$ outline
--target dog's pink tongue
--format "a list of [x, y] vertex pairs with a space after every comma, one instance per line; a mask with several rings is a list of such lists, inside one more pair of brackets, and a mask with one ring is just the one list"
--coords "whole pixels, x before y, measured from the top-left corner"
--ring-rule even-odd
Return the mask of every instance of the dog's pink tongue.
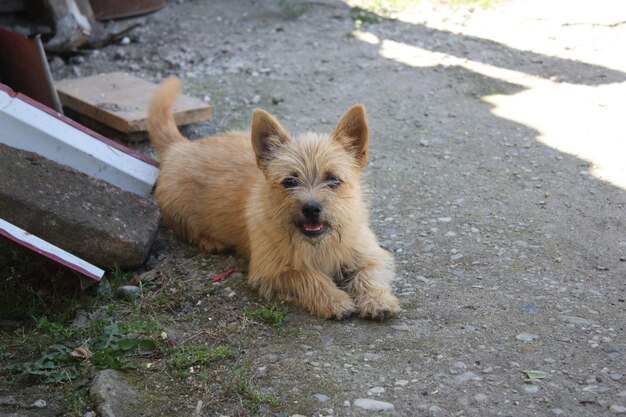
[[319, 223], [315, 224], [309, 223], [304, 223], [303, 226], [306, 231], [311, 232], [315, 232], [319, 231], [323, 228], [323, 224]]

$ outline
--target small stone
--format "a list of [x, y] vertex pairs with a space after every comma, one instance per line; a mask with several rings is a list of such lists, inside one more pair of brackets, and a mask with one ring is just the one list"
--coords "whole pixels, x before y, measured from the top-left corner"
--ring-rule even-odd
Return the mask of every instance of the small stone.
[[119, 287], [116, 291], [116, 295], [118, 298], [130, 301], [134, 301], [138, 297], [140, 292], [140, 287], [128, 285], [124, 285]]
[[447, 223], [452, 221], [452, 218], [450, 217], [439, 217], [441, 218], [437, 218], [437, 220], [438, 222]]
[[525, 342], [532, 342], [539, 337], [538, 335], [526, 333], [521, 333], [516, 336], [516, 339]]
[[127, 45], [131, 43], [131, 39], [127, 36], [125, 36], [121, 39], [120, 43], [123, 45]]
[[564, 410], [563, 410], [559, 408], [553, 408], [555, 409], [551, 409], [552, 414], [554, 414], [556, 416], [560, 416], [564, 414], [565, 413]]
[[470, 371], [465, 372], [465, 373], [457, 375], [454, 379], [455, 383], [460, 384], [458, 385], [464, 384], [472, 380], [476, 381], [480, 381], [483, 379]]
[[368, 395], [379, 395], [385, 392], [385, 390], [383, 387], [377, 386], [378, 387], [374, 387], [369, 390], [368, 391]]
[[392, 403], [370, 399], [366, 399], [360, 398], [354, 401], [355, 406], [365, 410], [378, 411], [386, 411], [395, 409]]
[[398, 380], [395, 382], [395, 386], [404, 386], [408, 385], [409, 381], [407, 380]]
[[260, 95], [255, 95], [254, 97], [253, 95], [252, 101], [251, 99], [252, 104], [258, 104], [261, 100], [261, 99]]
[[447, 237], [456, 237], [457, 235], [457, 233], [453, 231], [450, 231], [446, 232], [444, 236]]
[[364, 354], [364, 361], [377, 361], [381, 359], [381, 355], [379, 354], [377, 354], [368, 352]]
[[31, 407], [41, 409], [46, 408], [47, 404], [45, 400], [41, 399], [37, 399], [32, 405], [31, 403]]
[[623, 376], [621, 373], [611, 373], [609, 376], [611, 380], [617, 381], [621, 380]]
[[525, 305], [520, 308], [520, 311], [524, 313], [533, 314], [531, 315], [537, 314], [538, 311], [534, 303], [530, 303]]
[[392, 325], [391, 328], [396, 331], [400, 331], [404, 332], [406, 331], [410, 331], [410, 330], [409, 326], [405, 323], [401, 323], [403, 324], [396, 325]]
[[564, 316], [560, 316], [561, 320], [565, 321], [567, 323], [579, 325], [591, 325], [595, 323], [591, 320], [585, 319], [580, 317], [563, 315]]
[[233, 272], [229, 277], [230, 280], [237, 279], [243, 279], [244, 277], [243, 273], [239, 272]]
[[350, 407], [351, 405], [350, 401], [347, 400], [343, 402], [343, 406], [346, 407]]
[[96, 412], [92, 411], [90, 411], [86, 413], [82, 416], [85, 417], [97, 417], [97, 416]]
[[320, 339], [322, 345], [324, 346], [328, 346], [332, 345], [333, 339], [332, 337], [328, 336], [321, 336]]
[[319, 401], [323, 403], [324, 402], [328, 401], [331, 398], [323, 394], [314, 394], [313, 397], [317, 399]]
[[528, 385], [524, 387], [524, 390], [526, 393], [533, 394], [537, 393], [539, 390], [539, 386], [535, 385]]
[[487, 400], [488, 396], [484, 394], [480, 393], [475, 395], [474, 396], [473, 398], [478, 402], [482, 402], [486, 400]]
[[609, 407], [609, 411], [614, 414], [626, 414], [626, 406], [621, 405], [617, 404], [614, 404]]

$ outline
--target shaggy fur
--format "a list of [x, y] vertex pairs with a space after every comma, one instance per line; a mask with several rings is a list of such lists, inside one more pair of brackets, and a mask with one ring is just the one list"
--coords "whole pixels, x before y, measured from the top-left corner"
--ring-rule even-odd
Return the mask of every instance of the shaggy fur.
[[172, 116], [172, 106], [180, 87], [179, 79], [169, 78], [160, 85], [151, 105], [148, 125], [152, 143], [161, 158], [161, 172], [156, 186], [155, 196], [166, 223], [185, 239], [210, 253], [232, 247], [249, 259], [249, 284], [265, 299], [277, 298], [297, 304], [319, 317], [341, 319], [356, 313], [365, 318], [382, 319], [400, 311], [397, 299], [389, 290], [393, 276], [393, 258], [381, 248], [369, 227], [368, 212], [362, 198], [360, 175], [367, 160], [369, 134], [364, 107], [356, 104], [343, 116], [331, 134], [306, 133], [292, 138], [273, 116], [262, 110], [254, 110], [251, 132], [233, 131], [191, 142], [181, 135]]

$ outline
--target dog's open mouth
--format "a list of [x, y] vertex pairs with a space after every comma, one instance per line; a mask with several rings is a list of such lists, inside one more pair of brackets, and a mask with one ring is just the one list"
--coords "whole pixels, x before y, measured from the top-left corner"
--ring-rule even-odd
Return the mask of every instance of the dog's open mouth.
[[320, 223], [303, 223], [301, 224], [300, 225], [300, 229], [303, 234], [310, 237], [320, 236], [322, 234], [326, 231], [326, 228], [324, 224]]

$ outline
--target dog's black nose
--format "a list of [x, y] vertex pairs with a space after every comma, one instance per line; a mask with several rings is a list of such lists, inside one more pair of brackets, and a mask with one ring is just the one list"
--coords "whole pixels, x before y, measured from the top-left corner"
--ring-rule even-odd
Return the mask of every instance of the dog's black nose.
[[312, 201], [305, 203], [302, 207], [302, 212], [306, 219], [311, 220], [318, 220], [320, 215], [322, 211], [322, 205], [317, 202]]

